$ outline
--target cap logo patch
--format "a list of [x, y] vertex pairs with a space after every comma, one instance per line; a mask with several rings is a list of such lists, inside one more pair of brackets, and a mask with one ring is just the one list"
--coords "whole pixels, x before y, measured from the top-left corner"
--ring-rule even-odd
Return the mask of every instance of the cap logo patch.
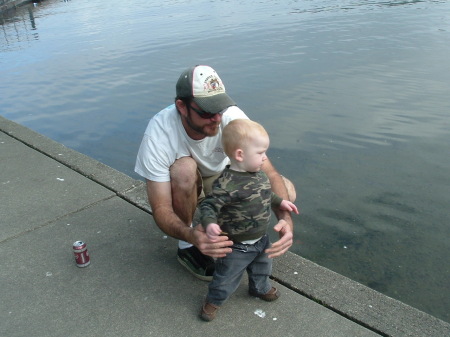
[[224, 91], [222, 86], [221, 85], [220, 80], [213, 76], [210, 76], [205, 80], [204, 85], [204, 90], [205, 90], [209, 93], [216, 91]]

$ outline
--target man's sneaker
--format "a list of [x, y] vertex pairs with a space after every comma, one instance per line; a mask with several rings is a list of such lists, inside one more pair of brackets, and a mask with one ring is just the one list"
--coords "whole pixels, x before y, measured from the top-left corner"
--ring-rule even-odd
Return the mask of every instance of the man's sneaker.
[[207, 281], [212, 281], [215, 266], [214, 263], [214, 259], [208, 256], [204, 255], [194, 246], [191, 247], [184, 249], [178, 249], [177, 258], [180, 263], [190, 272], [196, 277], [202, 280]]
[[219, 308], [219, 306], [217, 306], [211, 303], [205, 302], [202, 307], [200, 314], [200, 317], [205, 321], [211, 321], [214, 319]]
[[274, 287], [273, 287], [265, 294], [259, 294], [251, 292], [249, 292], [250, 295], [256, 297], [257, 297], [265, 301], [269, 301], [268, 302], [277, 300], [280, 296], [280, 292]]

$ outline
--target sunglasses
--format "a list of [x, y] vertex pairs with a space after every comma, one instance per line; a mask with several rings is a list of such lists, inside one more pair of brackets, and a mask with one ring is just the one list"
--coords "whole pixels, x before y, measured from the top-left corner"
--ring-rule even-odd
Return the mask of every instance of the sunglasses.
[[191, 105], [188, 103], [187, 105], [188, 109], [191, 109], [197, 113], [201, 118], [205, 119], [209, 119], [214, 118], [217, 114], [222, 115], [224, 111], [223, 111], [216, 113], [211, 113], [195, 108]]

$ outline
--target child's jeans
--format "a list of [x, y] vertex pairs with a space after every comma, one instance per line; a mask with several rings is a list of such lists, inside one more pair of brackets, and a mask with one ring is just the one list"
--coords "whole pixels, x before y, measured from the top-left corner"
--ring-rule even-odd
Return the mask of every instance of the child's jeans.
[[215, 269], [213, 279], [209, 285], [209, 289], [206, 301], [219, 306], [223, 304], [228, 297], [238, 288], [244, 272], [246, 269], [249, 277], [249, 292], [256, 294], [265, 294], [270, 291], [271, 287], [269, 280], [272, 270], [272, 259], [269, 259], [264, 251], [271, 246], [267, 233], [257, 242], [251, 245], [236, 243], [231, 246], [232, 252], [223, 257], [216, 260]]

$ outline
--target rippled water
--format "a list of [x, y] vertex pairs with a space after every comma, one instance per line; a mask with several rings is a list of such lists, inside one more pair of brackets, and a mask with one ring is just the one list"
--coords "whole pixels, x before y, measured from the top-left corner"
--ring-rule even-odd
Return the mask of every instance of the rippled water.
[[249, 116], [265, 125], [271, 136], [270, 156], [278, 169], [294, 181], [298, 189], [302, 215], [296, 218], [296, 241], [292, 251], [309, 259], [442, 319], [450, 322], [450, 242], [448, 206], [450, 202], [450, 3], [443, 1], [334, 1], [328, 0], [273, 2], [247, 1], [133, 1], [133, 7], [122, 1], [79, 0], [59, 1], [49, 0], [0, 15], [0, 114], [137, 178], [133, 171], [135, 156], [148, 118], [173, 101], [175, 80], [183, 69], [194, 64], [209, 64], [218, 70], [231, 96]]

